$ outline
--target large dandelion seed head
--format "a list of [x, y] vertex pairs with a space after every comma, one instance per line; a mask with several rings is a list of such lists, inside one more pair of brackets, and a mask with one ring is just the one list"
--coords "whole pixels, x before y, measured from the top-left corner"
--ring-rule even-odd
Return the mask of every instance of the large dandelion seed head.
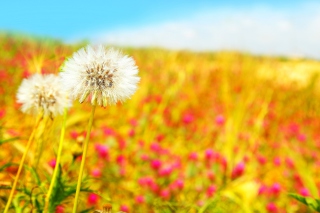
[[64, 109], [71, 106], [71, 102], [68, 96], [66, 91], [62, 86], [60, 77], [52, 74], [44, 75], [39, 74], [35, 74], [29, 78], [23, 80], [18, 90], [17, 95], [17, 102], [22, 104], [21, 110], [25, 113], [32, 114], [37, 114], [43, 110], [44, 115], [56, 116], [58, 114], [62, 114]]
[[107, 49], [102, 45], [95, 47], [89, 45], [75, 53], [65, 63], [61, 74], [64, 87], [69, 91], [73, 99], [79, 99], [79, 103], [83, 103], [88, 97], [93, 105], [97, 104], [101, 106], [105, 106], [108, 104], [114, 104], [119, 101], [122, 102], [131, 97], [136, 90], [138, 81], [141, 79], [137, 76], [138, 72], [138, 69], [133, 59], [112, 48]]

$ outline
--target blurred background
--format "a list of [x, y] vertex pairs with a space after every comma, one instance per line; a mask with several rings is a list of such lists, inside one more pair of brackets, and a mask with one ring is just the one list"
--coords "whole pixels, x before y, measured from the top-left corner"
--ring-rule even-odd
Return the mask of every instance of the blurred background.
[[[320, 212], [320, 73], [320, 1], [307, 0], [231, 1], [182, 0], [166, 1], [69, 1], [17, 1], [11, 0], [0, 3], [0, 210], [4, 208], [28, 137], [33, 128], [34, 117], [22, 113], [16, 101], [16, 93], [22, 81], [36, 73], [59, 73], [65, 60], [88, 43], [103, 43], [113, 46], [120, 46], [123, 53], [133, 58], [138, 66], [141, 79], [137, 90], [131, 99], [122, 104], [97, 109], [91, 134], [80, 208], [83, 213], [100, 209], [107, 204], [112, 205], [113, 210], [131, 213], [219, 213], [223, 212], [266, 213], [310, 213], [312, 208]], [[24, 171], [12, 204], [12, 212], [30, 212], [36, 208], [41, 212], [51, 176], [56, 165], [56, 153], [61, 127], [61, 116], [42, 124], [26, 161], [33, 172]], [[65, 140], [59, 182], [51, 207], [56, 213], [71, 212], [86, 127], [91, 107], [89, 103], [80, 104], [76, 100], [68, 113]], [[290, 197], [291, 192], [300, 202]], [[33, 155], [38, 163], [34, 166]]]
[[35, 1], [6, 1], [1, 3], [0, 16], [0, 30], [5, 31], [17, 32], [31, 35], [52, 37], [71, 43], [86, 39], [92, 42], [102, 42], [115, 45], [134, 46], [153, 46], [174, 49], [188, 49], [200, 51], [207, 50], [240, 50], [260, 54], [310, 57], [320, 59], [320, 46], [318, 41], [320, 37], [320, 2], [315, 0], [284, 0], [280, 1], [274, 0], [247, 0], [239, 1], [235, 0], [217, 1], [202, 0], [196, 1], [187, 0], [165, 1], [157, 1], [153, 2], [141, 0], [132, 1], [128, 0], [114, 1], [105, 1], [93, 0], [89, 3], [80, 1], [66, 1], [58, 0], [53, 2]]

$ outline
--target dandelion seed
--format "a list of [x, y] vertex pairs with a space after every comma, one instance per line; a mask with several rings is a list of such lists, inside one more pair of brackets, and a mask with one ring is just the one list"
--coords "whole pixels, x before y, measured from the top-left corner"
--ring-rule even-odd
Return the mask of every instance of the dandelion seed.
[[44, 115], [55, 116], [58, 114], [62, 114], [64, 109], [70, 107], [71, 103], [67, 96], [66, 92], [61, 85], [60, 77], [51, 74], [47, 75], [35, 74], [28, 79], [24, 79], [20, 86], [18, 90], [17, 97], [17, 102], [22, 104], [21, 110], [25, 113], [34, 114], [38, 114], [42, 109], [44, 114]]
[[120, 52], [111, 48], [107, 49], [101, 45], [96, 47], [88, 46], [79, 50], [78, 52], [74, 53], [72, 57], [66, 61], [61, 74], [64, 85], [71, 95], [73, 99], [78, 99], [81, 104], [89, 97], [92, 105], [98, 104], [98, 105], [106, 107], [107, 104], [115, 104], [119, 101], [121, 102], [131, 97], [135, 91], [140, 78], [136, 76], [138, 72], [137, 66], [132, 58], [124, 55]]

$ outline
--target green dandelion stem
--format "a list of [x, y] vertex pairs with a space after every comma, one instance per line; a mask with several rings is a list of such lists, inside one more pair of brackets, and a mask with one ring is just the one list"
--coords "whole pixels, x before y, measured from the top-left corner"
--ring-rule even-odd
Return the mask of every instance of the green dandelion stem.
[[64, 109], [64, 110], [62, 127], [61, 132], [58, 151], [56, 162], [56, 164], [53, 175], [47, 195], [45, 199], [45, 204], [44, 213], [45, 213], [48, 211], [49, 203], [53, 188], [55, 184], [59, 168], [61, 157], [61, 155], [63, 147], [63, 143], [64, 139], [66, 122], [67, 114], [67, 108]]
[[76, 191], [75, 200], [73, 209], [73, 213], [76, 213], [77, 211], [77, 207], [79, 196], [81, 185], [83, 173], [85, 162], [86, 157], [87, 153], [88, 145], [89, 140], [92, 126], [94, 114], [95, 112], [96, 105], [94, 105], [93, 104], [88, 126], [88, 127], [84, 144], [82, 158], [79, 175], [78, 178], [77, 186]]
[[28, 153], [28, 151], [34, 138], [35, 134], [40, 122], [41, 121], [43, 117], [43, 113], [41, 111], [38, 116], [36, 120], [36, 123], [30, 136], [25, 150], [23, 154], [22, 158], [19, 165], [18, 171], [13, 184], [5, 209], [3, 213], [7, 213], [10, 207], [13, 197], [18, 181], [19, 177], [23, 167], [25, 159]]

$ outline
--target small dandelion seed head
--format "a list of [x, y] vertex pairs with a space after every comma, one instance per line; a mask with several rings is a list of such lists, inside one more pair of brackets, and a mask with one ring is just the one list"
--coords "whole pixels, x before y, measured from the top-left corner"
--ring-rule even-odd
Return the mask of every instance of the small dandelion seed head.
[[111, 204], [107, 204], [103, 206], [103, 212], [106, 213], [111, 213], [112, 211], [112, 205]]
[[[112, 205], [110, 204], [106, 204], [104, 205], [102, 210], [96, 210], [92, 213], [112, 213]], [[122, 212], [117, 212], [120, 213]]]
[[44, 114], [44, 115], [55, 116], [63, 113], [64, 108], [71, 106], [71, 102], [66, 92], [61, 85], [61, 81], [60, 77], [52, 74], [44, 75], [39, 74], [35, 74], [27, 79], [23, 80], [18, 90], [17, 95], [17, 102], [22, 104], [21, 110], [25, 113], [32, 114], [38, 114], [42, 109]]
[[62, 81], [65, 87], [70, 93], [73, 99], [78, 99], [80, 103], [83, 103], [88, 97], [93, 105], [97, 104], [104, 107], [108, 104], [115, 104], [119, 101], [122, 102], [131, 97], [136, 90], [138, 81], [141, 79], [137, 76], [138, 72], [138, 69], [133, 59], [112, 48], [107, 49], [102, 45], [94, 47], [89, 45], [75, 53], [65, 63], [62, 69]]

